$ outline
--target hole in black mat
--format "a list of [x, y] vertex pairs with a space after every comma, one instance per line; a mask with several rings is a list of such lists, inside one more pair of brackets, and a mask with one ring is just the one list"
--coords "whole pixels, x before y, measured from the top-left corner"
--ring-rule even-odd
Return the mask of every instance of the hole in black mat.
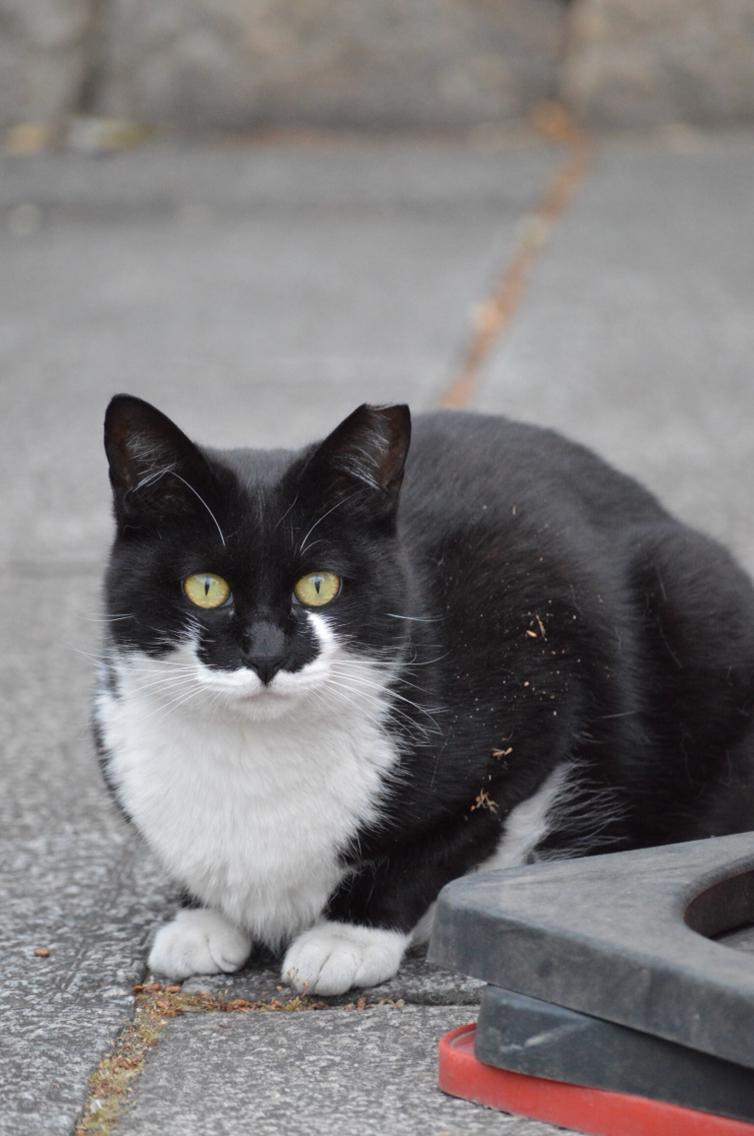
[[754, 869], [720, 880], [696, 896], [689, 904], [684, 915], [685, 921], [690, 928], [707, 938], [714, 939], [734, 949], [754, 952]]

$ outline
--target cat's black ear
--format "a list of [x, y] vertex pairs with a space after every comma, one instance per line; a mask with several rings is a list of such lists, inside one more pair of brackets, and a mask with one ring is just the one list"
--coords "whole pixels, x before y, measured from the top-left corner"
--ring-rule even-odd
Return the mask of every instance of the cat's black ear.
[[362, 404], [337, 427], [319, 447], [308, 464], [306, 474], [316, 482], [320, 492], [332, 496], [369, 494], [372, 508], [382, 506], [382, 511], [393, 510], [401, 486], [411, 433], [410, 411], [406, 405], [376, 406]]
[[116, 395], [106, 410], [104, 436], [117, 517], [124, 519], [181, 514], [195, 511], [200, 507], [211, 475], [206, 460], [198, 449], [172, 421], [149, 403], [130, 395]]

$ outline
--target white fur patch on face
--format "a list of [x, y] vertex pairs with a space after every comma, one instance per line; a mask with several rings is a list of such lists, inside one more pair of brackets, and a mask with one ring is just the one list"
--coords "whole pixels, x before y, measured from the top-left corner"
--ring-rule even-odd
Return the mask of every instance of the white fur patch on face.
[[397, 973], [411, 936], [399, 932], [326, 920], [300, 935], [289, 948], [282, 965], [282, 979], [298, 991], [330, 995], [341, 994], [353, 987], [370, 987], [386, 981]]
[[158, 931], [148, 958], [149, 969], [154, 973], [176, 979], [183, 979], [195, 974], [230, 973], [240, 968], [249, 956], [252, 944], [250, 936], [231, 923], [218, 912], [206, 909], [185, 909], [178, 912], [174, 919]]
[[[214, 713], [221, 706], [252, 721], [265, 721], [287, 716], [301, 701], [320, 701], [323, 688], [330, 676], [332, 667], [342, 652], [326, 620], [319, 613], [307, 612], [307, 617], [316, 637], [319, 649], [317, 656], [297, 671], [279, 670], [269, 684], [264, 684], [253, 669], [246, 667], [229, 670], [208, 666], [198, 657], [196, 640], [192, 637], [184, 638], [169, 655], [157, 658], [135, 652], [119, 661], [119, 670], [129, 665], [143, 688], [149, 687], [156, 701], [161, 700], [168, 708], [178, 704], [186, 705], [187, 711], [198, 708], [205, 713], [211, 709]], [[186, 698], [180, 703], [182, 693]]]

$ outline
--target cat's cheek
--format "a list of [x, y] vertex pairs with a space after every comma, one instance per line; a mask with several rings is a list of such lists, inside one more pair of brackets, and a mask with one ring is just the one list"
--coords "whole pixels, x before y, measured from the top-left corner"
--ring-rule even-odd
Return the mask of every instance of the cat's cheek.
[[370, 987], [386, 981], [397, 973], [405, 951], [410, 941], [410, 936], [401, 932], [325, 920], [296, 938], [286, 954], [282, 969], [282, 980], [298, 991], [328, 995], [342, 994], [353, 987]]

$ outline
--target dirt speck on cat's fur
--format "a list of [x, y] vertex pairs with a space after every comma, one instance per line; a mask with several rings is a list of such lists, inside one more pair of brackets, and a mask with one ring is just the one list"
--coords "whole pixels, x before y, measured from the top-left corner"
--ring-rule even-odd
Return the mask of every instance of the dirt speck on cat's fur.
[[473, 812], [479, 809], [485, 809], [495, 813], [498, 808], [498, 804], [490, 795], [487, 789], [482, 788], [470, 807], [469, 811]]

